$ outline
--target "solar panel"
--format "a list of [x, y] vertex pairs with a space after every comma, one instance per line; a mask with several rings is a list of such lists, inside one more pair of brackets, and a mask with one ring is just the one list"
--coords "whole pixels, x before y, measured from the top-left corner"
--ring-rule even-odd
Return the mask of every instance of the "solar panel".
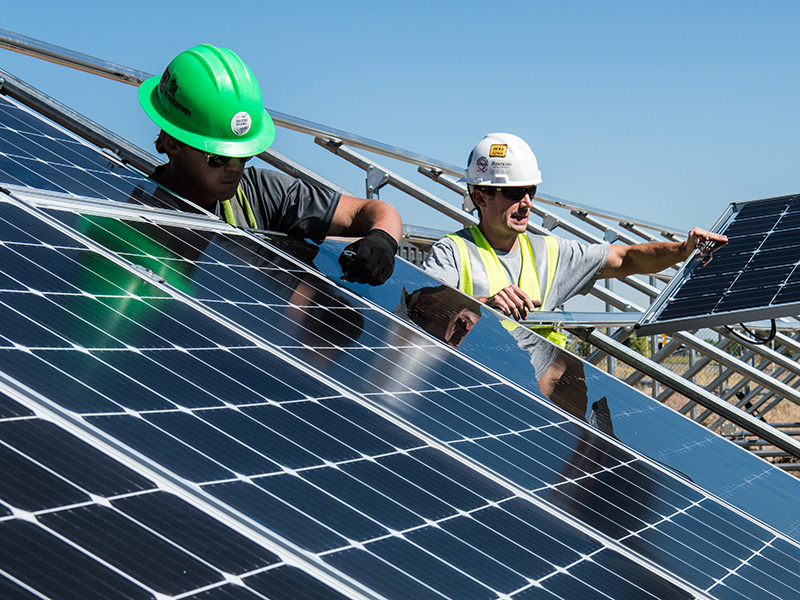
[[[46, 212], [91, 240], [113, 246], [116, 230], [139, 232], [124, 237], [126, 256], [157, 274], [152, 285], [144, 283], [136, 269], [113, 265], [56, 230], [37, 244], [6, 241], [2, 248], [12, 264], [19, 256], [59, 267], [59, 279], [0, 295], [0, 303], [26, 322], [24, 329], [0, 327], [0, 369], [10, 378], [55, 403], [99, 437], [108, 436], [170, 473], [170, 478], [200, 488], [204, 502], [218, 501], [257, 522], [267, 524], [274, 535], [382, 595], [417, 593], [427, 597], [493, 597], [529, 594], [540, 587], [568, 597], [605, 590], [626, 598], [637, 587], [622, 574], [635, 571], [654, 597], [690, 597], [667, 580], [723, 598], [742, 557], [754, 554], [753, 544], [769, 545], [774, 536], [596, 434], [462, 358], [427, 341], [387, 315], [362, 303], [282, 256], [235, 233], [208, 235], [105, 217], [93, 217], [50, 209]], [[35, 216], [10, 205], [2, 213], [6, 227], [24, 228]], [[710, 518], [726, 545], [703, 544], [697, 529], [711, 529]], [[60, 532], [82, 548], [95, 543], [78, 528]], [[791, 546], [775, 560], [790, 569], [800, 557]], [[157, 592], [176, 595], [188, 590], [159, 582]], [[191, 272], [191, 285], [167, 294], [171, 281], [182, 282]], [[627, 565], [613, 576], [595, 563]], [[49, 334], [40, 346], [25, 335], [30, 331]], [[752, 543], [739, 540], [741, 529], [759, 534]], [[768, 569], [754, 571], [753, 579], [773, 577]], [[719, 555], [703, 564], [703, 556], [715, 548]], [[322, 328], [319, 324], [334, 318], [342, 325]], [[175, 253], [175, 247], [190, 253], [191, 259]], [[567, 582], [555, 575], [567, 571]]]
[[731, 204], [713, 230], [728, 236], [728, 244], [714, 252], [713, 259], [708, 265], [700, 267], [699, 257], [688, 261], [645, 314], [637, 326], [642, 334], [656, 333], [732, 324], [800, 314], [800, 244], [797, 237], [800, 232], [800, 194]]
[[[494, 598], [588, 598], [797, 597], [800, 550], [795, 542], [738, 512], [531, 393], [315, 272], [342, 247], [328, 241], [310, 266], [284, 253], [294, 242], [276, 237], [274, 245], [200, 219], [192, 229], [122, 206], [116, 216], [53, 206], [54, 200], [43, 196], [38, 210], [10, 195], [0, 205], [0, 387], [7, 397], [0, 404], [7, 421], [38, 420], [123, 464], [140, 479], [140, 488], [90, 490], [87, 500], [60, 482], [73, 480], [55, 464], [52, 477], [35, 479], [51, 502], [24, 507], [15, 490], [19, 476], [0, 488], [0, 525], [12, 530], [39, 528], [12, 539], [47, 543], [58, 538], [58, 549], [38, 556], [63, 555], [66, 566], [41, 582], [42, 564], [28, 554], [0, 557], [0, 584], [50, 597], [279, 597]], [[224, 546], [237, 547], [236, 531], [259, 546], [262, 558], [251, 571], [218, 565], [179, 534], [194, 530], [201, 545], [213, 528]], [[104, 585], [67, 596], [75, 570]], [[399, 266], [400, 283], [435, 284], [406, 265]], [[483, 319], [457, 345], [472, 344], [480, 328], [496, 325]], [[172, 530], [146, 518], [162, 511]], [[374, 293], [398, 295], [398, 281]], [[19, 448], [22, 460], [39, 461], [28, 448]], [[154, 497], [173, 507], [151, 510]], [[315, 249], [299, 242], [308, 262]], [[50, 432], [41, 433], [39, 446], [50, 444]]]
[[[623, 562], [656, 597], [691, 597], [673, 585], [547, 511], [353, 400], [351, 389], [337, 389], [309, 375], [291, 361], [250, 342], [196, 309], [189, 319], [184, 302], [155, 291], [129, 295], [135, 273], [104, 263], [56, 230], [37, 244], [4, 240], [2, 253], [14, 260], [33, 252], [44, 265], [58, 265], [63, 279], [4, 293], [2, 303], [27, 325], [1, 327], [0, 363], [6, 380], [27, 388], [27, 404], [62, 411], [71, 423], [82, 425], [91, 441], [109, 439], [127, 446], [128, 461], [166, 470], [174, 483], [196, 488], [195, 494], [182, 493], [186, 502], [203, 505], [219, 502], [267, 528], [269, 533], [302, 553], [311, 553], [335, 569], [389, 597], [492, 597], [551, 586], [573, 593], [585, 585], [570, 569], [578, 567], [600, 579], [593, 588], [639, 589], [622, 577], [604, 573], [593, 561]], [[178, 559], [118, 515], [82, 506], [72, 520], [60, 516], [82, 500], [55, 489], [55, 513], [37, 514], [51, 505], [18, 507], [14, 497], [2, 496], [3, 503], [35, 513], [37, 519], [85, 553], [109, 563], [137, 584], [171, 597], [225, 582], [211, 571]], [[282, 260], [250, 255], [260, 268], [247, 267], [224, 249], [233, 243], [234, 253], [243, 254], [247, 245], [233, 236], [211, 241], [215, 247], [193, 264], [197, 274], [194, 298], [209, 305], [226, 305], [259, 316], [261, 310], [291, 312], [297, 308], [277, 300], [305, 283], [316, 298], [309, 308], [335, 303], [335, 290]], [[250, 277], [270, 301], [225, 302], [213, 290], [223, 268]], [[23, 229], [32, 216], [5, 204], [2, 211], [4, 224]], [[308, 347], [295, 338], [287, 353], [324, 355], [326, 348]], [[277, 340], [288, 332], [273, 320], [258, 332]], [[81, 215], [60, 215], [83, 229]], [[537, 407], [516, 407], [533, 421]], [[168, 578], [167, 573], [175, 569], [192, 576]], [[376, 314], [367, 319], [376, 327], [381, 318]], [[108, 231], [118, 222], [106, 219]], [[115, 593], [134, 593], [121, 586]], [[361, 386], [376, 384], [360, 378]]]

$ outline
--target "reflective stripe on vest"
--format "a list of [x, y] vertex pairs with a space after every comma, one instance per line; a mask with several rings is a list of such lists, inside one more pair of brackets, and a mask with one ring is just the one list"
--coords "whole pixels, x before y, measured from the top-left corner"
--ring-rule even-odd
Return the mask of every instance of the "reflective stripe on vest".
[[[247, 222], [247, 226], [254, 229], [258, 228], [253, 211], [241, 185], [237, 187], [236, 196], [237, 200], [243, 211]], [[231, 199], [227, 199], [220, 202], [223, 219], [228, 223], [234, 226], [241, 226], [237, 223], [235, 214], [231, 203]]]
[[[545, 291], [542, 296], [541, 286], [535, 265], [530, 241], [524, 232], [517, 237], [522, 259], [522, 267], [517, 285], [535, 301], [541, 300], [543, 306], [551, 289], [558, 260], [558, 240], [552, 236], [544, 236], [547, 252], [547, 274]], [[489, 290], [488, 296], [492, 296], [511, 284], [507, 274], [495, 252], [478, 227], [473, 225], [469, 229], [488, 278]], [[471, 257], [465, 240], [457, 234], [448, 234], [447, 236], [455, 243], [460, 255], [460, 290], [472, 297], [474, 288], [473, 283]], [[566, 335], [549, 326], [530, 328], [563, 348], [566, 344]], [[519, 326], [512, 321], [503, 321], [503, 326], [510, 330]], [[542, 310], [540, 305], [536, 310]]]

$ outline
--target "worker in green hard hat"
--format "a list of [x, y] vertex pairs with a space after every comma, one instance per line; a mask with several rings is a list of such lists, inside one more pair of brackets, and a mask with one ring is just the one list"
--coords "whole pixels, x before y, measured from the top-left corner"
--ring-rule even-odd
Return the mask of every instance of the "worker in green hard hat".
[[149, 78], [139, 87], [139, 101], [145, 112], [161, 129], [156, 141], [156, 149], [168, 156], [168, 162], [156, 168], [150, 178], [192, 204], [180, 203], [177, 208], [197, 211], [195, 205], [219, 215], [232, 225], [281, 232], [320, 241], [329, 234], [362, 238], [345, 248], [339, 260], [345, 278], [350, 281], [380, 285], [391, 275], [402, 230], [402, 220], [393, 206], [378, 200], [352, 197], [296, 179], [275, 171], [244, 166], [250, 158], [266, 150], [274, 140], [276, 127], [264, 107], [260, 86], [248, 66], [231, 50], [202, 44], [181, 53], [170, 62], [162, 76]]

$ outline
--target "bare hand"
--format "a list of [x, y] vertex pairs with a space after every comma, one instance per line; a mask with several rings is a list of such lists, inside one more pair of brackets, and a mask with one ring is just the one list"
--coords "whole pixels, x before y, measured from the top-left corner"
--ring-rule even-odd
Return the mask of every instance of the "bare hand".
[[686, 244], [687, 250], [687, 256], [697, 248], [701, 256], [700, 263], [702, 267], [710, 262], [712, 258], [712, 253], [727, 244], [728, 240], [726, 236], [709, 232], [700, 228], [695, 227], [689, 231]]
[[510, 285], [484, 301], [486, 305], [500, 310], [507, 316], [512, 316], [516, 321], [523, 320], [527, 317], [528, 311], [533, 311], [537, 307], [541, 306], [541, 301], [533, 301], [522, 289], [515, 285]]

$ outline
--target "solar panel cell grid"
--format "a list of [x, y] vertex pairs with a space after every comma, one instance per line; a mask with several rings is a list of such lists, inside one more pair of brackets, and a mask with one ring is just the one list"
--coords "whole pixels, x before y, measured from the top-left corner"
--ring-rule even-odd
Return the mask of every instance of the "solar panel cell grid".
[[0, 182], [56, 192], [105, 198], [128, 203], [138, 188], [151, 193], [157, 187], [153, 184], [142, 180], [100, 155], [97, 151], [56, 127], [43, 121], [39, 117], [2, 97], [0, 104]]
[[0, 453], [4, 467], [0, 472], [0, 572], [0, 589], [6, 598], [152, 598], [154, 592], [171, 595], [209, 587], [196, 597], [224, 597], [232, 588], [223, 585], [227, 577], [242, 578], [232, 597], [264, 598], [253, 590], [264, 586], [263, 580], [275, 580], [277, 588], [296, 580], [298, 598], [343, 598], [326, 585], [294, 568], [287, 568], [275, 554], [170, 493], [160, 490], [156, 484], [54, 423], [39, 418], [15, 401], [0, 393], [5, 412], [0, 419]]
[[664, 291], [664, 300], [659, 299], [640, 322], [649, 328], [641, 330], [645, 333], [655, 329], [651, 324], [659, 321], [695, 328], [705, 326], [796, 314], [797, 295], [793, 289], [783, 291], [795, 275], [800, 259], [800, 196], [787, 196], [732, 205], [730, 216], [720, 229], [728, 238], [728, 244], [715, 252], [713, 260], [704, 268], [691, 263], [676, 277], [676, 281]]
[[[393, 500], [412, 521], [396, 523], [407, 531], [424, 531], [431, 522], [473, 520], [469, 513], [492, 514], [492, 523], [509, 533], [520, 526], [519, 518], [491, 504], [514, 495], [419, 441], [414, 449], [410, 436], [396, 431], [390, 439], [400, 439], [413, 448], [401, 451], [382, 442], [389, 428], [384, 421], [376, 434], [369, 431], [376, 417], [361, 423], [325, 418], [319, 411], [326, 401], [353, 404], [325, 385], [298, 383], [306, 392], [292, 392], [292, 382], [308, 379], [298, 375], [283, 378], [290, 386], [277, 386], [281, 404], [230, 377], [244, 362], [231, 352], [247, 345], [225, 338], [226, 349], [187, 346], [180, 330], [157, 328], [171, 349], [131, 351], [138, 338], [106, 321], [99, 336], [78, 314], [92, 312], [80, 304], [91, 297], [61, 293], [34, 297], [40, 302], [16, 302], [14, 309], [69, 343], [61, 351], [32, 347], [32, 351], [58, 375], [49, 385], [30, 381], [49, 397], [59, 398], [68, 380], [92, 390], [97, 401], [87, 401], [87, 394], [71, 392], [62, 404], [84, 414], [84, 422], [94, 425], [178, 475], [203, 486], [210, 493], [308, 550], [322, 555], [331, 565], [340, 564], [337, 556], [358, 541], [368, 550], [351, 554], [353, 577], [364, 578], [363, 567], [375, 560], [392, 562], [393, 577], [407, 587], [421, 585], [430, 597], [452, 597], [464, 593], [478, 597], [495, 597], [497, 572], [486, 570], [492, 585], [473, 574], [465, 575], [456, 565], [397, 534], [376, 518], [384, 513], [351, 506], [339, 497], [339, 491], [315, 485], [316, 478], [284, 471], [288, 466], [275, 461], [285, 456], [263, 442], [254, 448], [212, 425], [223, 412], [251, 421], [260, 431], [292, 443], [305, 454], [304, 469], [316, 472], [330, 470], [332, 464], [359, 487]], [[216, 583], [216, 571], [198, 567], [183, 551], [160, 546], [137, 524], [107, 508], [89, 505], [49, 516], [47, 526], [134, 579], [170, 595]], [[117, 366], [123, 355], [157, 357], [149, 360], [178, 375], [168, 395], [130, 393], [131, 389], [148, 386], [143, 374], [127, 369], [112, 369], [99, 359], [114, 355]], [[404, 377], [402, 387], [469, 389], [426, 368], [417, 378]], [[179, 410], [170, 406], [169, 398], [191, 397], [192, 388], [203, 388], [210, 402]], [[247, 368], [259, 372], [275, 360], [261, 350], [250, 357]], [[167, 580], [165, 564], [192, 572], [191, 578]], [[480, 398], [469, 392], [460, 403], [472, 417], [480, 414], [472, 407]], [[379, 355], [371, 349], [351, 366], [362, 369]], [[197, 313], [184, 321], [204, 332], [206, 318]], [[114, 535], [133, 540], [117, 552], [109, 548]], [[505, 582], [504, 591], [512, 593], [530, 572]], [[496, 416], [517, 427], [523, 422], [505, 411], [494, 411]], [[181, 313], [181, 303], [166, 301], [159, 313]], [[138, 548], [156, 549], [151, 556], [165, 557], [156, 567]], [[108, 532], [108, 541], [84, 534], [96, 527]], [[24, 378], [13, 357], [7, 363], [8, 371]], [[62, 318], [47, 318], [54, 305], [64, 307]], [[481, 538], [465, 537], [459, 543], [481, 547]], [[537, 522], [559, 521], [536, 509]], [[397, 370], [397, 362], [387, 361], [383, 372]], [[472, 425], [470, 435], [480, 434], [482, 428]], [[545, 562], [552, 573], [555, 555]], [[507, 559], [502, 552], [493, 559], [501, 562]], [[208, 379], [198, 378], [199, 373], [213, 374]], [[364, 415], [364, 408], [348, 412]], [[448, 396], [444, 391], [438, 393], [444, 402]]]

